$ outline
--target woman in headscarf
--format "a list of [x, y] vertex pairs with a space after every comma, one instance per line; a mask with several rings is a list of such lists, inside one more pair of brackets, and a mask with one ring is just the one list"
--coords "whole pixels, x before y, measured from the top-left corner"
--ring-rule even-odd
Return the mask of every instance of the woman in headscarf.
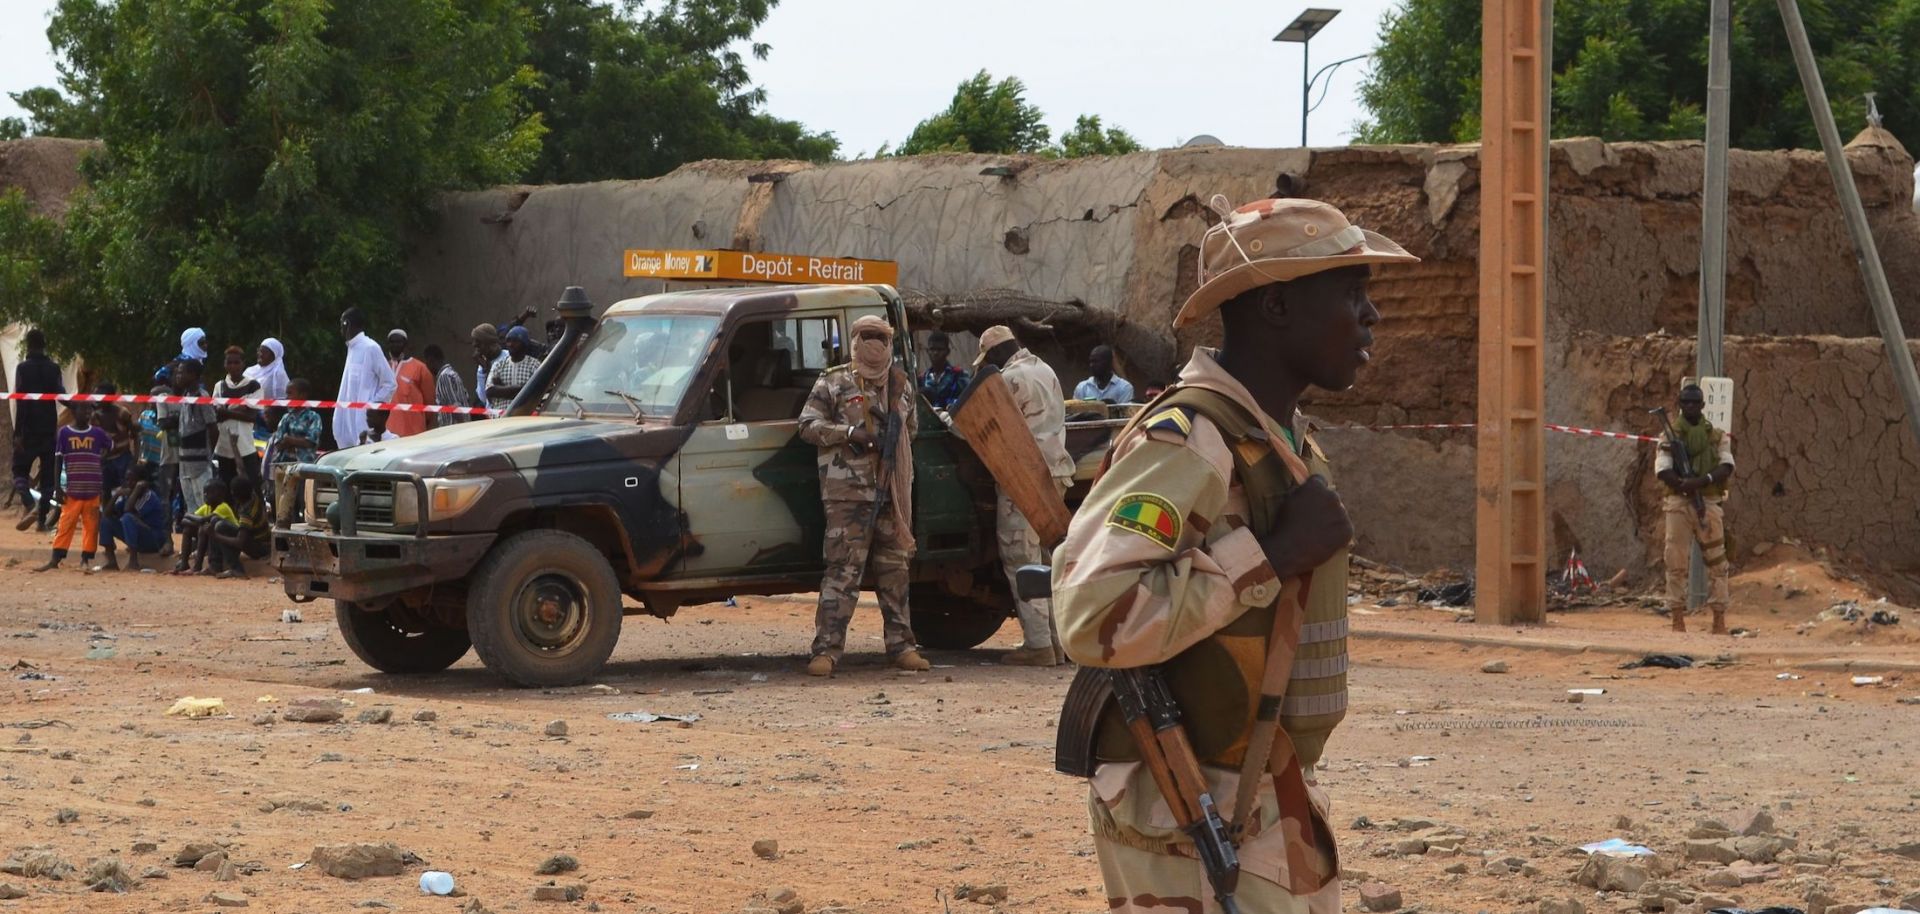
[[156, 384], [167, 384], [171, 377], [171, 367], [174, 362], [188, 359], [204, 363], [208, 354], [205, 348], [206, 333], [203, 328], [193, 327], [184, 331], [180, 338], [181, 353], [165, 364], [154, 373], [153, 379]]
[[290, 377], [284, 366], [284, 347], [276, 338], [265, 338], [256, 350], [257, 364], [246, 369], [245, 376], [261, 382], [261, 397], [271, 399], [285, 399]]
[[[243, 376], [259, 383], [260, 389], [256, 396], [267, 399], [286, 399], [290, 378], [284, 364], [284, 346], [275, 338], [265, 338], [256, 351], [256, 364], [247, 368]], [[255, 437], [263, 439], [270, 437], [281, 412], [281, 408], [269, 408], [258, 412], [255, 424]]]

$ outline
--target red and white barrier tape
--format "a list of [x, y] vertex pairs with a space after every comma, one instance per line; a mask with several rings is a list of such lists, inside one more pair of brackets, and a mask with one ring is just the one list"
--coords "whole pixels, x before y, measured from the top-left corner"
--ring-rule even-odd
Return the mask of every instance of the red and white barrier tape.
[[146, 403], [202, 405], [235, 405], [259, 408], [269, 407], [371, 409], [375, 410], [472, 415], [492, 415], [496, 412], [488, 408], [414, 404], [297, 399], [195, 397], [174, 395], [135, 395], [4, 393], [0, 398], [19, 401]]
[[[1546, 428], [1553, 431], [1586, 436], [1654, 443], [1660, 443], [1662, 439], [1657, 437], [1556, 424], [1546, 424]], [[1471, 429], [1476, 428], [1476, 423], [1437, 423], [1435, 424], [1409, 424], [1366, 426], [1332, 426], [1326, 430], [1448, 430]]]
[[[19, 401], [109, 402], [208, 405], [238, 405], [259, 408], [265, 407], [370, 409], [393, 411], [473, 415], [495, 415], [495, 411], [487, 408], [353, 401], [196, 397], [169, 395], [134, 395], [3, 393], [0, 398]], [[1546, 429], [1569, 434], [1653, 443], [1661, 443], [1658, 437], [1547, 423]], [[1330, 426], [1323, 430], [1458, 430], [1476, 428], [1476, 423], [1435, 423], [1365, 426]]]

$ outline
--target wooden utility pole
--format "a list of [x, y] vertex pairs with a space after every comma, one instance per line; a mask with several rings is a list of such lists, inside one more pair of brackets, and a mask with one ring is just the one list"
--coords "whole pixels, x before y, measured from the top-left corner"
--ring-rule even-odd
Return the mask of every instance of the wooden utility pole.
[[1796, 0], [1777, 0], [1802, 83], [1842, 209], [1871, 306], [1883, 341], [1895, 383], [1905, 404], [1910, 432], [1920, 441], [1920, 382], [1890, 290], [1839, 135]]
[[1476, 620], [1485, 623], [1540, 622], [1544, 617], [1547, 572], [1545, 511], [1544, 362], [1549, 87], [1551, 76], [1551, 0], [1483, 0], [1483, 65], [1476, 495]]

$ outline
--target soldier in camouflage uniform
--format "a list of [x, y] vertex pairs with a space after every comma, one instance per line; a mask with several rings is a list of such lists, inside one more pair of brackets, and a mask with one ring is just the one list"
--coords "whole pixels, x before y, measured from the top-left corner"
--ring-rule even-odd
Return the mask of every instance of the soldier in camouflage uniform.
[[[1174, 320], [1176, 328], [1221, 311], [1225, 349], [1197, 349], [1182, 373], [1166, 403], [1199, 402], [1240, 417], [1238, 432], [1187, 405], [1152, 406], [1123, 433], [1055, 555], [1054, 614], [1067, 656], [1084, 666], [1123, 668], [1165, 664], [1169, 670], [1210, 650], [1233, 688], [1182, 694], [1174, 685], [1196, 747], [1217, 746], [1199, 758], [1213, 797], [1235, 799], [1265, 661], [1276, 655], [1269, 638], [1276, 616], [1300, 627], [1271, 757], [1239, 835], [1238, 902], [1242, 911], [1329, 914], [1339, 911], [1339, 881], [1325, 798], [1312, 772], [1346, 706], [1346, 551], [1352, 532], [1345, 510], [1327, 480], [1329, 469], [1295, 410], [1307, 388], [1346, 389], [1367, 360], [1378, 313], [1366, 294], [1370, 264], [1416, 260], [1393, 242], [1349, 223], [1337, 209], [1311, 200], [1263, 200], [1234, 210], [1215, 197], [1221, 220], [1204, 236], [1199, 257], [1201, 284]], [[1089, 810], [1109, 911], [1130, 914], [1218, 911], [1201, 865], [1143, 763], [1101, 754], [1090, 782]], [[1276, 457], [1293, 470], [1282, 500], [1250, 504], [1243, 468]], [[1304, 580], [1305, 598], [1287, 584]]]
[[[1070, 486], [1076, 466], [1065, 445], [1065, 399], [1055, 371], [1037, 356], [1020, 345], [1010, 328], [997, 324], [982, 333], [976, 366], [989, 363], [998, 367], [1015, 400], [1059, 490], [1064, 493]], [[996, 531], [1000, 558], [1010, 586], [1017, 592], [1014, 575], [1021, 566], [1045, 563], [1045, 550], [1031, 524], [1003, 491], [996, 491]], [[1050, 601], [1043, 599], [1016, 599], [1016, 611], [1023, 633], [1022, 645], [1002, 657], [1003, 664], [1048, 667], [1057, 665], [1062, 657], [1054, 635]]]
[[[854, 360], [824, 372], [812, 389], [798, 422], [798, 436], [816, 447], [826, 527], [824, 551], [826, 571], [821, 585], [808, 674], [828, 677], [840, 661], [863, 576], [871, 575], [882, 613], [885, 646], [894, 667], [923, 672], [931, 666], [917, 651], [908, 610], [909, 563], [913, 547], [911, 520], [912, 435], [916, 429], [915, 390], [912, 379], [892, 361], [892, 329], [883, 318], [869, 315], [852, 324]], [[901, 417], [890, 466], [881, 466], [881, 451], [889, 414]]]

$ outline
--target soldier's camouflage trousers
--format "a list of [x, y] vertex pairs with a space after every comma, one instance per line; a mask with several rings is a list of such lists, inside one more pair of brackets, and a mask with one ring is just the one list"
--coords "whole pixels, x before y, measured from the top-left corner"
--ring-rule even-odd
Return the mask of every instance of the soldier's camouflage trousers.
[[1723, 504], [1717, 501], [1705, 501], [1705, 523], [1694, 511], [1690, 499], [1668, 494], [1663, 501], [1663, 517], [1665, 529], [1665, 545], [1664, 558], [1669, 609], [1686, 607], [1692, 542], [1699, 542], [1709, 582], [1706, 606], [1723, 614], [1729, 606], [1729, 561], [1726, 553]]
[[[1048, 554], [1027, 519], [1003, 492], [996, 492], [996, 530], [1000, 559], [1011, 591], [1017, 593], [1016, 571], [1023, 565], [1044, 564], [1049, 561]], [[1016, 600], [1016, 611], [1022, 630], [1024, 648], [1044, 648], [1055, 644], [1050, 600]], [[1071, 483], [1071, 479], [1055, 479], [1063, 494]]]
[[[1088, 802], [1096, 855], [1101, 872], [1109, 914], [1217, 914], [1220, 910], [1201, 864], [1193, 855], [1192, 846], [1180, 833], [1146, 770], [1137, 764], [1108, 764], [1097, 771]], [[1239, 846], [1241, 873], [1234, 898], [1244, 914], [1340, 914], [1342, 882], [1336, 877], [1312, 895], [1294, 895], [1286, 887], [1286, 826], [1279, 821], [1279, 810], [1270, 788], [1261, 789], [1256, 816], [1267, 826]], [[1213, 797], [1233, 797], [1237, 786], [1237, 772], [1207, 768]], [[1308, 772], [1311, 802], [1325, 814], [1328, 802]]]
[[915, 646], [908, 609], [909, 558], [892, 511], [883, 511], [877, 519], [871, 502], [827, 501], [823, 503], [826, 526], [824, 549], [825, 570], [816, 615], [816, 634], [810, 651], [814, 656], [825, 654], [838, 662], [844, 651], [846, 632], [856, 606], [863, 576], [870, 571], [882, 615], [886, 653], [892, 657]]

